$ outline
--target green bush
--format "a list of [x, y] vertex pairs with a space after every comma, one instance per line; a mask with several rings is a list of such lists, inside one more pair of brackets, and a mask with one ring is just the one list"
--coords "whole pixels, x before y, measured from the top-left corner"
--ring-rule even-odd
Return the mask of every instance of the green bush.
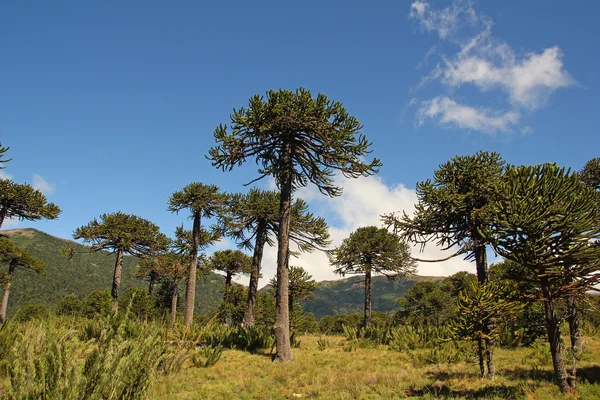
[[22, 308], [17, 311], [13, 318], [15, 322], [26, 322], [34, 320], [38, 320], [47, 319], [50, 314], [50, 310], [46, 307], [42, 305], [38, 304], [25, 304]]
[[83, 315], [83, 303], [76, 294], [72, 294], [64, 297], [57, 303], [55, 311], [56, 315], [61, 316], [72, 316], [74, 317]]
[[89, 294], [83, 301], [83, 308], [82, 306], [83, 315], [89, 318], [95, 318], [99, 316], [104, 316], [112, 314], [112, 298], [108, 290], [98, 290]]

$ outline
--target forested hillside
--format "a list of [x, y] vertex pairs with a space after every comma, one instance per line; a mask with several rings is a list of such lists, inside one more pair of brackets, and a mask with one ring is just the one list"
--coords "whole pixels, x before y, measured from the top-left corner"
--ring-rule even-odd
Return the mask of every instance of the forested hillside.
[[[115, 258], [114, 254], [104, 251], [90, 253], [89, 248], [75, 242], [55, 237], [32, 228], [1, 230], [0, 234], [8, 236], [14, 243], [30, 252], [46, 264], [46, 274], [42, 275], [23, 270], [17, 270], [12, 284], [8, 310], [9, 316], [26, 303], [34, 303], [52, 307], [63, 297], [70, 294], [75, 294], [81, 298], [96, 290], [111, 288]], [[201, 314], [215, 309], [222, 300], [221, 286], [224, 277], [211, 273], [206, 279], [200, 279], [196, 284], [195, 311]], [[147, 287], [147, 283], [134, 277], [134, 273], [138, 263], [137, 257], [124, 256], [122, 290], [132, 287]], [[63, 252], [67, 248], [73, 248], [76, 252], [70, 261]]]

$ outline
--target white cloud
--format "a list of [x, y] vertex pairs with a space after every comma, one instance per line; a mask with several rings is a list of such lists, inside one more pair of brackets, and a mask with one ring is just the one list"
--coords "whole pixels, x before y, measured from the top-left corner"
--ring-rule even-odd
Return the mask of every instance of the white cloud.
[[3, 170], [0, 170], [0, 179], [12, 179], [12, 176], [7, 173]]
[[[486, 15], [476, 12], [471, 1], [456, 0], [448, 7], [441, 9], [434, 9], [428, 2], [418, 0], [411, 4], [409, 18], [416, 19], [426, 32], [437, 32], [441, 40], [446, 41], [458, 46], [456, 53], [449, 55], [440, 54], [441, 62], [422, 78], [416, 88], [420, 89], [434, 82], [439, 82], [443, 89], [455, 90], [465, 85], [475, 86], [482, 94], [496, 89], [505, 93], [507, 105], [512, 111], [505, 112], [469, 106], [459, 109], [454, 101], [440, 94], [426, 105], [435, 106], [436, 99], [447, 99], [444, 105], [454, 111], [447, 121], [440, 117], [439, 122], [444, 126], [452, 126], [465, 127], [486, 132], [495, 131], [512, 131], [515, 126], [520, 124], [522, 109], [535, 110], [544, 106], [552, 93], [559, 89], [573, 86], [576, 82], [564, 68], [563, 54], [557, 46], [547, 48], [539, 52], [531, 52], [520, 56], [504, 41], [492, 36], [492, 22]], [[423, 122], [423, 105], [417, 112], [418, 122]], [[464, 115], [461, 119], [456, 121], [451, 117], [458, 114]], [[469, 115], [466, 119], [474, 123], [463, 124], [465, 113]], [[425, 56], [426, 60], [432, 55], [430, 50]]]
[[[349, 179], [337, 178], [336, 182], [344, 187], [344, 192], [340, 197], [332, 198], [321, 195], [315, 187], [304, 188], [298, 191], [297, 196], [306, 200], [315, 214], [325, 216], [331, 225], [330, 232], [332, 239], [332, 247], [338, 246], [353, 231], [360, 227], [373, 225], [381, 226], [380, 214], [405, 211], [412, 214], [417, 199], [415, 191], [402, 185], [387, 186], [380, 177], [368, 177], [356, 179]], [[301, 254], [298, 258], [291, 260], [291, 264], [303, 267], [318, 281], [325, 280], [339, 279], [340, 277], [333, 274], [327, 256], [322, 252], [315, 251], [314, 253]], [[441, 263], [419, 263], [418, 268], [418, 273], [424, 275], [446, 276], [462, 270], [468, 270], [474, 272], [474, 266], [460, 258], [455, 258]], [[267, 283], [276, 273], [276, 247], [266, 248], [263, 260], [263, 278], [260, 282], [261, 286]], [[420, 253], [420, 246], [414, 246], [413, 251], [413, 256], [423, 259], [440, 259], [452, 253], [442, 251], [433, 245], [425, 247], [424, 253]]]
[[2, 229], [12, 229], [17, 227], [19, 223], [19, 220], [16, 218], [9, 218], [4, 220], [2, 225]]
[[53, 185], [46, 181], [43, 177], [38, 174], [33, 173], [33, 179], [32, 186], [46, 195], [52, 195], [55, 191], [55, 189]]
[[511, 131], [519, 122], [520, 116], [518, 112], [512, 111], [500, 112], [484, 108], [476, 108], [459, 104], [455, 101], [445, 96], [438, 96], [431, 100], [423, 101], [417, 112], [417, 124], [422, 124], [428, 119], [434, 119], [439, 121], [440, 125], [446, 127], [453, 127], [463, 129], [468, 129], [487, 133], [491, 133]]

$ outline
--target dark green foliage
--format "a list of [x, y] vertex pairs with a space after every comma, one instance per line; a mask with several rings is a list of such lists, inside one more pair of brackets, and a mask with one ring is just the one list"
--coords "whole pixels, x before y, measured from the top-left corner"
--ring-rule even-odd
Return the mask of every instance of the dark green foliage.
[[112, 307], [112, 301], [109, 290], [97, 290], [91, 293], [83, 300], [82, 309], [83, 315], [89, 318], [95, 318], [105, 316], [111, 313]]
[[243, 327], [239, 326], [231, 328], [220, 324], [216, 324], [209, 327], [204, 334], [203, 338], [206, 344], [213, 347], [221, 346], [225, 348], [236, 349], [249, 352], [253, 354], [262, 353], [271, 349], [274, 343], [274, 339], [272, 327], [255, 326], [251, 327]]
[[590, 160], [586, 163], [584, 167], [579, 173], [580, 179], [588, 186], [592, 188], [597, 191], [600, 191], [600, 158], [595, 158]]
[[239, 250], [228, 250], [215, 251], [212, 256], [209, 257], [205, 265], [208, 270], [217, 271], [225, 273], [225, 286], [231, 286], [234, 277], [240, 274], [248, 274], [251, 267], [252, 258]]
[[34, 189], [30, 184], [19, 184], [7, 179], [0, 179], [0, 228], [3, 222], [8, 218], [17, 218], [21, 220], [25, 220], [34, 221], [42, 219], [56, 219], [61, 211], [59, 207], [53, 203], [48, 203], [47, 199], [41, 191]]
[[499, 199], [499, 185], [503, 179], [505, 163], [498, 153], [481, 151], [472, 156], [457, 156], [434, 171], [434, 177], [423, 182], [417, 183], [416, 189], [418, 200], [413, 218], [405, 214], [400, 219], [392, 214], [383, 216], [384, 223], [389, 226], [394, 226], [399, 234], [415, 243], [425, 244], [431, 242], [445, 249], [459, 248], [455, 255], [465, 254], [476, 262], [478, 279], [482, 282], [486, 280], [487, 263], [485, 257], [485, 247], [487, 242], [478, 231], [488, 225], [489, 217], [484, 212], [487, 205]]
[[[314, 296], [314, 292], [317, 286], [317, 282], [313, 280], [311, 275], [306, 272], [303, 268], [296, 266], [290, 266], [288, 275], [289, 283], [289, 299], [290, 321], [292, 327], [296, 329], [298, 320], [303, 316], [303, 305], [305, 301], [309, 300]], [[273, 287], [277, 287], [277, 279], [275, 277], [271, 279], [270, 284]]]
[[55, 314], [59, 316], [68, 316], [77, 317], [83, 315], [83, 303], [76, 294], [72, 294], [64, 297], [58, 302], [55, 308]]
[[14, 322], [18, 323], [22, 323], [34, 320], [40, 320], [47, 319], [50, 315], [50, 310], [46, 307], [42, 305], [38, 304], [33, 304], [29, 303], [22, 306], [14, 316]]
[[471, 283], [477, 281], [477, 275], [468, 272], [462, 271], [444, 278], [440, 284], [441, 285], [441, 289], [452, 297], [457, 298], [460, 292], [465, 290]]
[[396, 315], [396, 320], [400, 323], [413, 326], [418, 325], [429, 325], [440, 326], [444, 324], [448, 319], [452, 317], [455, 311], [455, 300], [446, 292], [442, 288], [440, 284], [432, 282], [422, 281], [414, 284], [399, 301], [400, 305], [400, 309]]
[[140, 257], [151, 255], [165, 247], [168, 243], [167, 237], [159, 232], [159, 227], [149, 221], [134, 215], [118, 212], [110, 214], [102, 214], [99, 221], [95, 219], [87, 225], [77, 228], [73, 235], [74, 239], [81, 239], [86, 243], [90, 243], [92, 251], [107, 250], [113, 252], [122, 251], [125, 253]]
[[[242, 164], [252, 156], [260, 166], [259, 179], [268, 175], [273, 176], [278, 184], [291, 177], [292, 190], [304, 186], [310, 181], [324, 193], [331, 196], [338, 196], [342, 189], [334, 185], [333, 178], [335, 170], [339, 170], [347, 177], [356, 177], [375, 173], [381, 164], [377, 158], [372, 163], [364, 163], [361, 158], [368, 155], [370, 143], [360, 132], [362, 126], [356, 118], [349, 115], [341, 103], [332, 101], [321, 93], [314, 99], [310, 91], [300, 88], [295, 92], [284, 90], [267, 92], [266, 101], [262, 96], [256, 95], [251, 98], [248, 106], [234, 111], [231, 117], [230, 133], [227, 132], [227, 126], [221, 124], [215, 131], [214, 136], [218, 146], [209, 150], [209, 158], [215, 167], [227, 170]], [[292, 151], [284, 155], [284, 150], [289, 145]]]
[[134, 317], [143, 320], [157, 316], [156, 303], [154, 298], [148, 294], [147, 290], [140, 288], [129, 288], [119, 297], [119, 312], [127, 312], [130, 317]]

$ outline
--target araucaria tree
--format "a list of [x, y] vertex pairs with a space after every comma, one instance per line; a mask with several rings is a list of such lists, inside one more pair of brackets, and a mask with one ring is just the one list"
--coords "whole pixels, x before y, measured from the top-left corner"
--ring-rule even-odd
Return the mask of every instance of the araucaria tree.
[[324, 195], [335, 196], [341, 194], [342, 188], [333, 183], [336, 170], [346, 177], [366, 176], [377, 172], [381, 162], [376, 158], [370, 163], [363, 160], [369, 153], [370, 144], [360, 132], [362, 126], [356, 118], [349, 115], [340, 102], [331, 101], [321, 93], [314, 99], [310, 91], [301, 88], [293, 92], [288, 90], [268, 91], [266, 98], [256, 95], [250, 99], [249, 105], [233, 112], [230, 129], [223, 125], [218, 126], [214, 134], [217, 146], [209, 150], [209, 158], [215, 167], [225, 170], [229, 170], [244, 163], [249, 158], [254, 158], [260, 166], [258, 180], [268, 176], [273, 177], [280, 191], [280, 204], [278, 238], [276, 306], [275, 334], [277, 347], [275, 360], [284, 362], [293, 359], [290, 343], [288, 297], [288, 273], [287, 266], [289, 247], [292, 195], [295, 190], [312, 182]]
[[415, 262], [410, 256], [410, 249], [408, 245], [402, 242], [396, 234], [390, 232], [384, 228], [378, 228], [374, 226], [359, 228], [343, 241], [341, 245], [330, 253], [330, 262], [335, 268], [334, 272], [343, 276], [347, 274], [365, 274], [365, 291], [364, 328], [368, 327], [371, 319], [371, 279], [373, 275], [383, 274], [396, 277], [415, 272]]
[[[243, 321], [243, 326], [253, 326], [262, 258], [265, 244], [273, 245], [273, 236], [277, 235], [279, 223], [279, 192], [254, 188], [246, 194], [235, 194], [230, 196], [228, 211], [222, 222], [228, 235], [237, 241], [241, 248], [253, 249], [252, 265], [250, 272], [250, 280], [246, 308]], [[328, 225], [322, 217], [315, 216], [308, 211], [308, 205], [304, 200], [296, 198], [293, 202], [291, 208], [290, 240], [296, 244], [301, 251], [309, 252], [315, 249], [322, 249], [329, 245]]]
[[59, 207], [53, 203], [49, 203], [45, 195], [41, 191], [34, 189], [30, 184], [20, 184], [8, 179], [0, 179], [0, 228], [6, 219], [11, 218], [17, 218], [21, 220], [36, 221], [42, 219], [56, 219], [61, 211]]
[[7, 268], [0, 270], [0, 282], [3, 288], [3, 294], [2, 301], [0, 305], [0, 324], [5, 321], [11, 282], [14, 274], [17, 268], [29, 270], [38, 273], [43, 273], [46, 265], [40, 260], [31, 255], [29, 252], [16, 246], [15, 244], [3, 238], [0, 242], [0, 265]]
[[128, 254], [138, 257], [146, 257], [162, 250], [168, 243], [168, 238], [160, 232], [158, 226], [147, 220], [134, 215], [118, 212], [110, 214], [102, 214], [99, 221], [95, 219], [88, 224], [76, 229], [73, 235], [74, 239], [80, 239], [91, 245], [91, 251], [107, 250], [116, 253], [116, 257], [111, 294], [113, 299], [113, 311], [117, 313], [123, 255]]
[[[308, 272], [301, 267], [297, 266], [290, 266], [288, 275], [289, 279], [289, 307], [292, 322], [295, 315], [302, 311], [302, 302], [313, 298], [317, 285], [317, 283]], [[275, 276], [269, 283], [274, 287], [277, 287], [277, 281]]]
[[[488, 281], [486, 248], [488, 241], [479, 233], [489, 222], [484, 211], [486, 206], [499, 198], [499, 186], [502, 181], [505, 168], [505, 163], [498, 153], [481, 151], [471, 156], [457, 156], [441, 166], [434, 173], [434, 178], [416, 184], [417, 201], [415, 213], [412, 217], [405, 214], [399, 218], [393, 214], [382, 216], [385, 225], [394, 227], [397, 233], [406, 239], [423, 246], [427, 243], [432, 242], [444, 249], [458, 249], [451, 257], [462, 255], [475, 261], [478, 281], [482, 284]], [[486, 340], [486, 344], [489, 348], [487, 354], [488, 377], [493, 379], [495, 371], [492, 355], [493, 340]]]
[[168, 201], [168, 211], [177, 213], [182, 210], [188, 210], [193, 221], [190, 254], [190, 264], [187, 276], [184, 321], [185, 326], [189, 327], [193, 319], [197, 268], [198, 260], [198, 253], [202, 237], [202, 232], [201, 219], [216, 216], [223, 212], [227, 196], [219, 191], [219, 187], [215, 185], [207, 185], [196, 182], [188, 185], [181, 190], [172, 194]]
[[539, 296], [544, 305], [547, 331], [553, 363], [555, 380], [562, 392], [568, 392], [575, 383], [575, 368], [569, 382], [561, 350], [562, 345], [559, 320], [556, 310], [558, 300], [584, 291], [600, 280], [599, 268], [600, 248], [590, 243], [600, 239], [600, 211], [594, 190], [584, 185], [576, 174], [552, 164], [545, 164], [531, 167], [525, 166], [508, 168], [506, 180], [501, 186], [503, 200], [495, 202], [490, 209], [491, 223], [481, 232], [492, 244], [496, 252], [507, 259], [513, 261], [534, 272], [540, 289]]

